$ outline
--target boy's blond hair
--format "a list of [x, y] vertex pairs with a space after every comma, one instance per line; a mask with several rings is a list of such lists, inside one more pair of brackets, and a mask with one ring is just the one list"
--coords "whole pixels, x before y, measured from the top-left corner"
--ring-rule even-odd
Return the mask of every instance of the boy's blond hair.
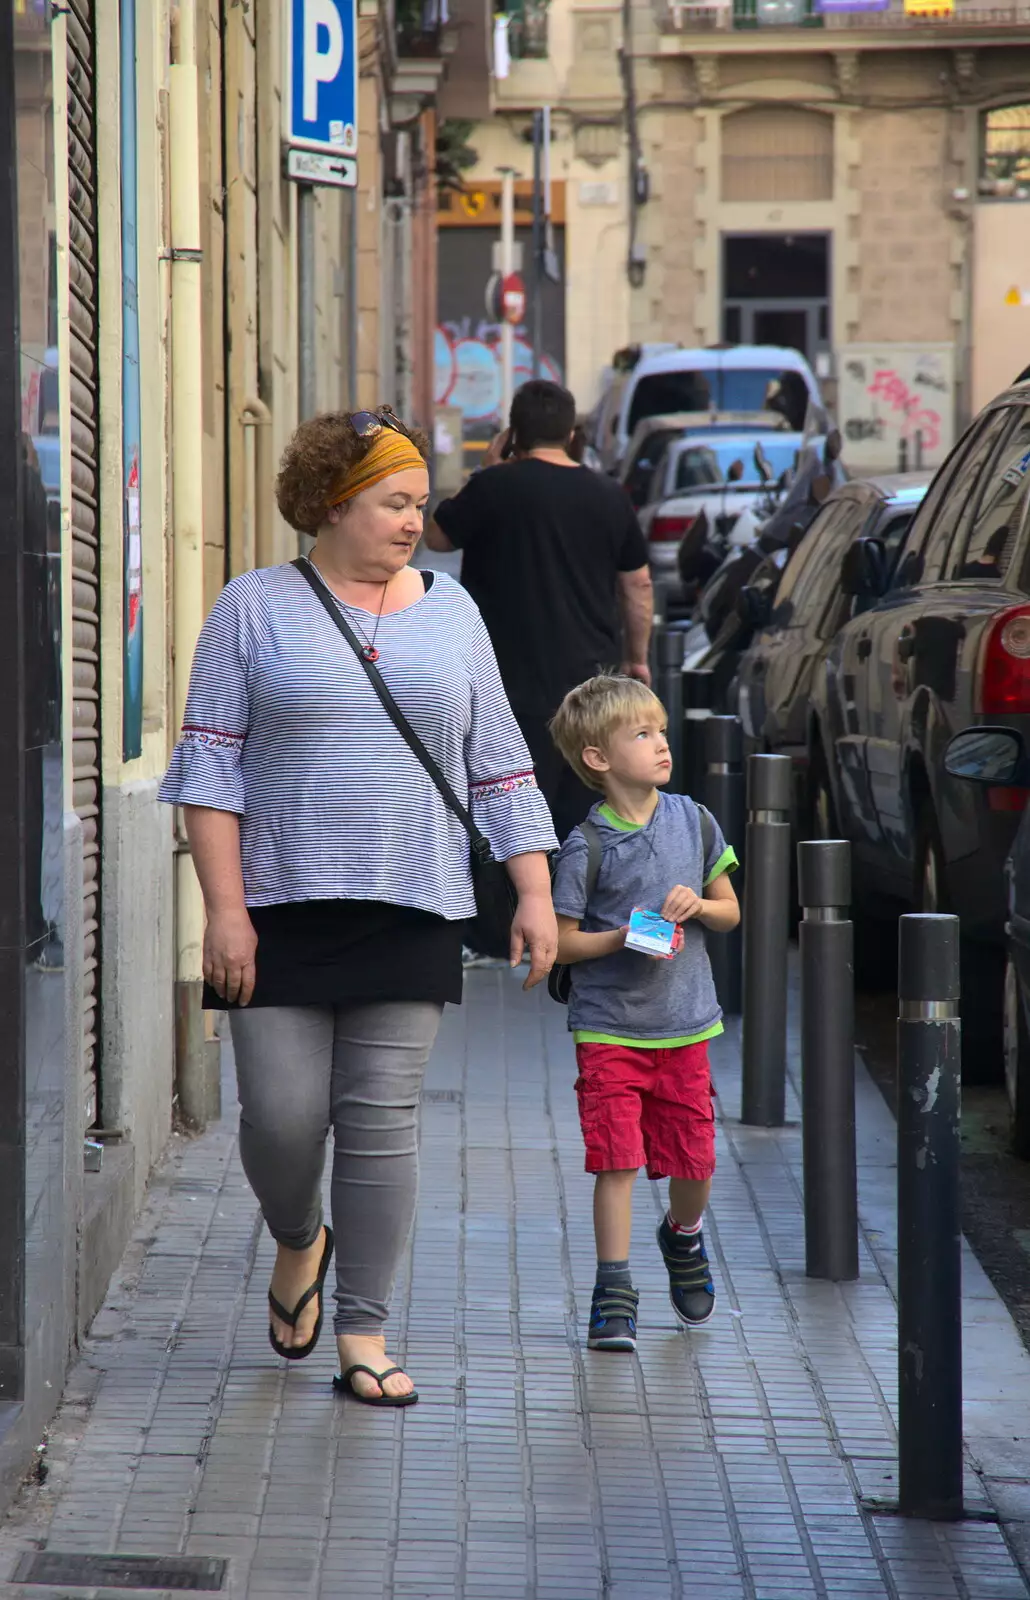
[[584, 784], [597, 791], [604, 793], [603, 777], [583, 762], [583, 750], [592, 747], [604, 750], [616, 729], [643, 715], [664, 723], [666, 714], [661, 702], [651, 689], [638, 680], [613, 674], [599, 674], [569, 691], [549, 725], [551, 736], [563, 756]]

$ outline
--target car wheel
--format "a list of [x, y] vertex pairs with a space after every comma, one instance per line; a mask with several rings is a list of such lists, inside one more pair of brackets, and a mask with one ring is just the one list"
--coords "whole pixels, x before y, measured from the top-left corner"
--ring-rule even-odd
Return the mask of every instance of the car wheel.
[[1018, 972], [1010, 957], [1005, 967], [1003, 1013], [1003, 1044], [1006, 1088], [1011, 1112], [1011, 1139], [1013, 1153], [1022, 1160], [1030, 1160], [1030, 1035]]
[[932, 805], [926, 800], [920, 809], [916, 832], [915, 877], [913, 900], [916, 909], [926, 913], [948, 914], [951, 910], [944, 852], [936, 817]]

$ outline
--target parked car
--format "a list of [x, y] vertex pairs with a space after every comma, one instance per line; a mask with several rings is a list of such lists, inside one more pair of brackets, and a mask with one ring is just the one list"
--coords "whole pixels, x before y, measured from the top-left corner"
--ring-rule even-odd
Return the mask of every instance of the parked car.
[[858, 902], [867, 910], [953, 910], [962, 917], [966, 1042], [994, 1006], [986, 988], [1001, 983], [998, 955], [1005, 922], [1004, 866], [1017, 819], [977, 789], [952, 778], [944, 768], [944, 750], [952, 734], [978, 722], [1010, 721], [1024, 735], [1030, 727], [1030, 383], [1000, 395], [972, 424], [937, 474], [906, 534], [892, 572], [880, 541], [861, 537], [851, 547], [842, 570], [842, 587], [861, 604], [835, 637], [813, 691], [810, 770], [813, 801], [852, 842]]
[[655, 475], [671, 445], [689, 434], [701, 432], [708, 434], [737, 434], [745, 431], [753, 435], [780, 434], [790, 431], [786, 419], [774, 412], [739, 413], [680, 412], [653, 416], [642, 420], [635, 429], [623, 462], [614, 474], [625, 488], [635, 508], [639, 510], [650, 498]]
[[678, 412], [780, 412], [794, 432], [804, 431], [811, 409], [822, 406], [818, 385], [805, 359], [798, 351], [779, 347], [742, 345], [672, 350], [641, 357], [626, 376], [619, 391], [617, 404], [610, 405], [595, 444], [607, 470], [619, 469], [636, 426], [647, 417]]
[[743, 614], [756, 630], [740, 659], [737, 676], [737, 707], [750, 748], [790, 756], [795, 764], [799, 801], [807, 795], [807, 765], [809, 753], [810, 701], [815, 677], [822, 667], [831, 641], [862, 601], [841, 592], [841, 570], [847, 552], [856, 539], [869, 536], [881, 542], [889, 569], [930, 482], [930, 474], [910, 474], [847, 482], [829, 496], [791, 554], [774, 593], [750, 584], [743, 594]]
[[783, 483], [793, 467], [802, 443], [802, 435], [790, 433], [751, 433], [711, 434], [704, 431], [687, 434], [669, 444], [654, 474], [646, 502], [637, 513], [648, 547], [652, 574], [656, 577], [676, 577], [681, 546], [703, 511], [711, 534], [724, 551], [733, 545], [733, 529], [741, 512], [764, 496], [772, 483]]
[[[1005, 867], [1007, 897], [1006, 952], [1002, 1005], [1002, 1027], [1004, 1076], [1011, 1114], [1011, 1141], [1014, 1155], [1030, 1161], [1030, 812], [1025, 811]], [[988, 800], [1023, 805], [1030, 790], [1030, 765], [1021, 733], [1014, 727], [982, 726], [955, 734], [945, 752], [945, 769], [954, 778], [981, 785]]]

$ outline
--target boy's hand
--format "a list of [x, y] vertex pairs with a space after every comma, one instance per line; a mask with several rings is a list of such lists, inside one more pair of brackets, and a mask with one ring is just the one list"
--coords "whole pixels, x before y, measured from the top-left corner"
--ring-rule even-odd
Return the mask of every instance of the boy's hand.
[[677, 885], [667, 895], [662, 908], [661, 916], [668, 921], [683, 923], [698, 916], [704, 908], [704, 899], [687, 886]]

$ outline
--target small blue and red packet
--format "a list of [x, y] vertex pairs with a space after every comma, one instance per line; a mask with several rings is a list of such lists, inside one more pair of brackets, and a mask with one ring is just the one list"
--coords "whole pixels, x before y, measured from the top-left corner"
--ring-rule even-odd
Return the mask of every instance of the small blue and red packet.
[[684, 939], [682, 926], [665, 919], [658, 913], [637, 907], [632, 910], [624, 946], [656, 958], [671, 960], [683, 946]]

